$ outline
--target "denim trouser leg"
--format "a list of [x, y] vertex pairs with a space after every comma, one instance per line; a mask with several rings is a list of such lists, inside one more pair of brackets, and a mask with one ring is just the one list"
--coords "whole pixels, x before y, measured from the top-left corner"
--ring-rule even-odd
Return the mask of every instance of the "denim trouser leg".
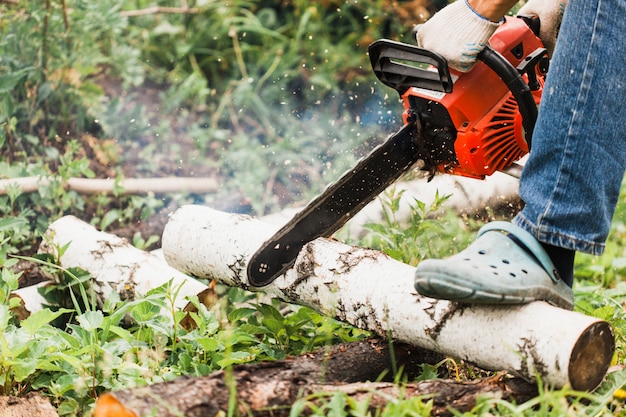
[[543, 95], [529, 159], [521, 177], [520, 194], [526, 205], [513, 221], [532, 233], [539, 241], [561, 247], [599, 255], [603, 251], [626, 167], [626, 0], [569, 0]]

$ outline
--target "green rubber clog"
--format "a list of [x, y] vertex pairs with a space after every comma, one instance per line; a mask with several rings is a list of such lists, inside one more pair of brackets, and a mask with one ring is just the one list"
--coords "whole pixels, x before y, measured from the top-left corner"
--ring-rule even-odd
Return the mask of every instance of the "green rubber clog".
[[[538, 300], [542, 300], [565, 309], [573, 310], [574, 298], [572, 289], [560, 279], [552, 262], [540, 243], [528, 232], [511, 223], [505, 222], [491, 222], [479, 230], [477, 240], [460, 253], [444, 260], [429, 259], [420, 262], [416, 269], [415, 288], [420, 294], [429, 297], [476, 304], [521, 304]], [[513, 235], [518, 243], [506, 235]]]

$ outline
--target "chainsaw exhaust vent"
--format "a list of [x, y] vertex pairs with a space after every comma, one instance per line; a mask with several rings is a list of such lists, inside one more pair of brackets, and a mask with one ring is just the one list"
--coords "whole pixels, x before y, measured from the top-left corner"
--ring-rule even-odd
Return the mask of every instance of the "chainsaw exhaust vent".
[[508, 167], [521, 158], [529, 151], [524, 136], [522, 122], [516, 101], [511, 94], [496, 113], [485, 126], [484, 135], [482, 139], [482, 146], [485, 168], [488, 171], [487, 175], [491, 175], [494, 171], [500, 171]]

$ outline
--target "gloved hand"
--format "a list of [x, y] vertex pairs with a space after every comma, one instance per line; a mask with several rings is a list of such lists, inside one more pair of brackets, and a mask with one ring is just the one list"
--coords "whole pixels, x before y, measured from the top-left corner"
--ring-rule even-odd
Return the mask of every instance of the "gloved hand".
[[517, 16], [537, 16], [540, 21], [540, 37], [550, 56], [552, 56], [556, 42], [567, 0], [528, 0], [524, 6], [519, 11]]
[[[416, 38], [419, 46], [438, 53], [448, 60], [448, 66], [463, 72], [470, 71], [476, 63], [477, 56], [485, 47], [500, 23], [493, 22], [480, 15], [470, 7], [466, 0], [459, 0], [443, 8], [417, 29]], [[540, 4], [542, 0], [537, 0]]]

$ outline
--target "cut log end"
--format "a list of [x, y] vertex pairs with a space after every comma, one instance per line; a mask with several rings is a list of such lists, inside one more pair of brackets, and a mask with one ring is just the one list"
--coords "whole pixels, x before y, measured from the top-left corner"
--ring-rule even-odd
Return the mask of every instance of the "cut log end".
[[101, 396], [97, 400], [94, 413], [94, 417], [138, 417], [137, 414], [132, 411], [127, 409], [115, 396], [116, 395], [110, 393], [106, 393]]
[[596, 322], [587, 328], [580, 337], [573, 348], [569, 366], [570, 382], [573, 389], [586, 391], [595, 389], [602, 381], [609, 367], [615, 348], [614, 334], [609, 324], [605, 322]]

